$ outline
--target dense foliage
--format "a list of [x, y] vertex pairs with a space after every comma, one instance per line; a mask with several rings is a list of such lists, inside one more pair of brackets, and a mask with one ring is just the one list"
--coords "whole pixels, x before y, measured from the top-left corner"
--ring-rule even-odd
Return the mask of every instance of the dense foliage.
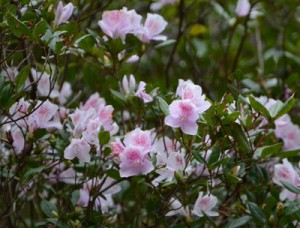
[[293, 0], [234, 0], [230, 1], [204, 0], [157, 0], [111, 1], [75, 0], [70, 2], [34, 0], [0, 0], [0, 227], [7, 227], [124, 227], [220, 227], [296, 227], [300, 225], [300, 103], [297, 98], [300, 90], [300, 75], [297, 70], [300, 64], [300, 6]]

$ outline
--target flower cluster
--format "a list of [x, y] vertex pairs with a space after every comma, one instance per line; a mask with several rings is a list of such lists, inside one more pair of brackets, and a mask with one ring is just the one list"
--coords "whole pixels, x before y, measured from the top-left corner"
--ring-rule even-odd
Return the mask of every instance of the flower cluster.
[[111, 144], [113, 151], [114, 155], [118, 157], [120, 164], [120, 177], [128, 177], [143, 174], [143, 175], [147, 174], [155, 168], [149, 158], [149, 153], [152, 151], [153, 147], [152, 139], [150, 130], [144, 131], [139, 128], [137, 128], [130, 132], [125, 135], [123, 143], [117, 137], [116, 141]]
[[198, 126], [197, 122], [199, 115], [207, 110], [211, 106], [210, 102], [205, 100], [205, 95], [202, 95], [202, 90], [200, 86], [196, 85], [190, 80], [187, 81], [179, 80], [179, 84], [177, 88], [176, 95], [182, 99], [176, 100], [171, 103], [169, 107], [170, 114], [165, 118], [165, 124], [171, 127], [176, 128], [180, 127], [183, 133], [191, 135], [196, 135], [198, 130]]
[[102, 127], [104, 131], [109, 131], [111, 135], [115, 134], [118, 130], [118, 125], [112, 120], [113, 107], [110, 105], [106, 105], [105, 100], [100, 97], [98, 93], [95, 93], [87, 100], [85, 104], [75, 110], [75, 112], [69, 115], [72, 121], [72, 126], [69, 126], [69, 131], [72, 135], [72, 140], [70, 145], [65, 149], [64, 154], [64, 158], [73, 160], [77, 156], [81, 162], [90, 162], [90, 157], [89, 152], [91, 148], [90, 145], [93, 145], [96, 149], [100, 148], [98, 135]]
[[99, 21], [98, 24], [104, 33], [108, 36], [113, 39], [121, 38], [124, 43], [127, 34], [132, 34], [136, 35], [142, 42], [148, 43], [152, 40], [166, 40], [167, 38], [166, 36], [158, 35], [163, 31], [167, 25], [167, 22], [163, 18], [163, 17], [157, 14], [152, 14], [148, 13], [144, 24], [141, 23], [142, 19], [141, 15], [137, 14], [135, 10], [128, 10], [124, 7], [123, 9], [119, 10], [105, 11], [102, 16], [102, 20]]

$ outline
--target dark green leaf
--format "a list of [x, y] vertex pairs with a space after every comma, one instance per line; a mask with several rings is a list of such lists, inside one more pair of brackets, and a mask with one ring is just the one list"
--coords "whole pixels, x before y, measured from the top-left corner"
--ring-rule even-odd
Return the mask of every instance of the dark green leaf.
[[108, 176], [116, 180], [120, 180], [121, 178], [119, 173], [120, 172], [115, 169], [110, 169], [104, 172], [108, 175], [106, 176]]
[[292, 95], [281, 107], [278, 111], [278, 112], [275, 117], [275, 120], [279, 118], [285, 114], [286, 114], [292, 109], [296, 102], [296, 98], [295, 100], [294, 95]]
[[20, 38], [25, 35], [29, 37], [33, 36], [32, 35], [29, 28], [22, 22], [15, 17], [15, 16], [10, 13], [7, 16], [7, 21], [9, 26], [11, 30], [14, 35]]
[[110, 133], [107, 131], [100, 131], [98, 135], [98, 137], [100, 145], [102, 145], [102, 146], [107, 144], [109, 142], [110, 138]]
[[192, 153], [197, 161], [203, 164], [206, 164], [207, 166], [207, 163], [203, 157], [202, 157], [200, 153], [196, 151], [192, 151]]
[[300, 211], [300, 199], [297, 199], [293, 201], [287, 201], [284, 206], [284, 215], [288, 215], [287, 216], [291, 215]]
[[240, 227], [246, 224], [251, 220], [251, 216], [245, 216], [235, 219], [231, 220], [229, 223], [228, 222], [224, 228], [233, 228]]
[[267, 222], [267, 221], [264, 213], [262, 209], [256, 204], [252, 202], [248, 202], [248, 207], [255, 222], [260, 225], [268, 223]]
[[281, 158], [294, 157], [298, 157], [300, 152], [300, 149], [295, 149], [297, 150], [284, 151], [277, 154], [277, 156]]
[[208, 160], [208, 164], [209, 166], [214, 163], [217, 162], [220, 156], [220, 148], [219, 144], [216, 144], [216, 145], [213, 150]]
[[41, 21], [36, 24], [34, 28], [33, 33], [35, 39], [38, 40], [46, 33], [47, 27], [47, 23], [42, 19]]
[[231, 124], [233, 125], [229, 125], [232, 127], [232, 132], [233, 136], [237, 143], [241, 148], [242, 150], [246, 152], [250, 152], [250, 147], [248, 143], [247, 137], [246, 137], [244, 132], [241, 127], [241, 126], [235, 123]]
[[282, 185], [288, 190], [294, 193], [299, 194], [300, 194], [300, 188], [296, 187], [297, 186], [292, 185], [285, 181], [281, 181]]
[[24, 175], [25, 179], [29, 179], [27, 178], [35, 174], [41, 174], [41, 172], [45, 169], [47, 168], [44, 166], [40, 166], [42, 167], [33, 168], [28, 170]]
[[270, 120], [271, 118], [269, 111], [265, 108], [266, 107], [259, 102], [257, 101], [253, 97], [249, 96], [249, 100], [252, 108], [258, 113], [262, 115], [267, 119]]
[[15, 81], [17, 89], [18, 90], [23, 86], [25, 82], [29, 75], [30, 71], [30, 65], [26, 65], [19, 73], [16, 77]]
[[57, 209], [55, 205], [46, 200], [42, 200], [40, 204], [41, 209], [46, 216], [48, 217], [52, 217], [52, 211], [57, 212]]
[[255, 154], [257, 156], [263, 158], [270, 156], [275, 155], [282, 149], [282, 144], [280, 143], [272, 145], [260, 147], [256, 149]]
[[235, 120], [237, 120], [240, 114], [239, 112], [233, 112], [229, 114], [222, 119], [222, 122], [224, 125], [229, 124], [233, 122], [235, 122]]

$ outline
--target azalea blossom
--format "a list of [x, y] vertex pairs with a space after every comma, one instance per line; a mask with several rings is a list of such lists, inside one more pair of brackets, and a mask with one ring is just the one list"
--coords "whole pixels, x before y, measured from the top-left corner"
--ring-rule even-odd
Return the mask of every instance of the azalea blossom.
[[55, 14], [55, 18], [54, 25], [57, 26], [58, 26], [63, 23], [66, 23], [71, 16], [73, 12], [74, 7], [72, 3], [69, 3], [65, 6], [62, 5], [64, 4], [60, 1], [56, 10]]
[[219, 213], [215, 211], [213, 211], [213, 208], [217, 205], [218, 199], [214, 195], [210, 194], [203, 196], [203, 192], [199, 192], [199, 194], [194, 206], [194, 207], [191, 213], [199, 217], [203, 217], [204, 216], [204, 212], [207, 216], [219, 216]]
[[189, 100], [174, 100], [169, 107], [169, 111], [170, 113], [165, 119], [165, 124], [169, 126], [174, 128], [178, 128], [180, 127], [182, 131], [186, 134], [192, 135], [196, 135], [198, 130], [198, 126], [197, 122], [196, 122], [199, 117], [196, 106]]
[[[298, 173], [292, 165], [287, 159], [283, 159], [283, 164], [276, 164], [274, 167], [274, 174], [273, 179], [272, 179], [274, 183], [280, 186], [283, 186], [282, 182], [284, 181], [291, 185], [298, 187], [300, 184], [300, 178]], [[287, 189], [283, 189], [281, 193], [280, 194], [280, 200], [286, 200], [284, 199], [293, 200], [297, 198], [300, 198], [300, 195], [294, 194], [296, 193], [291, 192]]]
[[75, 139], [73, 138], [70, 144], [64, 151], [64, 158], [67, 159], [72, 160], [76, 157], [82, 162], [90, 162], [91, 157], [89, 152], [90, 152], [91, 147], [90, 146], [85, 140], [81, 139]]
[[120, 153], [119, 158], [120, 156], [120, 176], [123, 177], [127, 177], [139, 175], [143, 174], [143, 175], [147, 174], [152, 171], [154, 167], [148, 157], [148, 152], [142, 149], [144, 148], [140, 147], [137, 147], [129, 146], [131, 147], [126, 147], [123, 153]]
[[251, 4], [250, 4], [249, 0], [238, 0], [235, 12], [236, 12], [236, 14], [240, 17], [247, 16], [251, 8]]
[[181, 202], [178, 199], [172, 198], [170, 200], [170, 206], [171, 210], [164, 216], [172, 216], [178, 214], [185, 217], [189, 216], [190, 213], [189, 210], [188, 206], [184, 207]]
[[179, 79], [179, 83], [176, 91], [176, 95], [180, 97], [181, 99], [185, 100], [189, 99], [197, 108], [198, 113], [200, 114], [206, 111], [211, 105], [211, 103], [205, 100], [205, 95], [202, 94], [202, 88], [198, 85], [196, 85], [190, 80], [185, 81], [181, 79]]
[[168, 38], [166, 36], [160, 35], [159, 35], [166, 27], [168, 23], [165, 21], [163, 17], [157, 14], [153, 14], [149, 13], [148, 12], [146, 20], [144, 24], [144, 25], [139, 32], [138, 36], [141, 41], [147, 43], [151, 41], [152, 40], [159, 40], [164, 41]]
[[135, 10], [129, 10], [128, 11], [126, 7], [122, 8], [124, 9], [118, 10], [105, 11], [102, 16], [102, 20], [99, 21], [98, 24], [102, 30], [105, 34], [113, 39], [121, 38], [124, 41], [127, 34], [133, 33], [134, 34], [140, 28], [141, 24], [142, 16], [138, 15]]

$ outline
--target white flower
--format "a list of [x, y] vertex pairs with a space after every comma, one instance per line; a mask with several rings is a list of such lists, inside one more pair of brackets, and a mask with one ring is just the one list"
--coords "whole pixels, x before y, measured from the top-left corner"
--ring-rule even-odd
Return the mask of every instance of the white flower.
[[202, 217], [204, 216], [203, 212], [204, 213], [208, 216], [217, 216], [220, 214], [217, 212], [212, 210], [216, 205], [218, 200], [217, 199], [214, 195], [210, 194], [203, 196], [203, 192], [199, 192], [199, 194], [194, 206], [194, 208], [192, 211], [193, 214], [200, 217]]

